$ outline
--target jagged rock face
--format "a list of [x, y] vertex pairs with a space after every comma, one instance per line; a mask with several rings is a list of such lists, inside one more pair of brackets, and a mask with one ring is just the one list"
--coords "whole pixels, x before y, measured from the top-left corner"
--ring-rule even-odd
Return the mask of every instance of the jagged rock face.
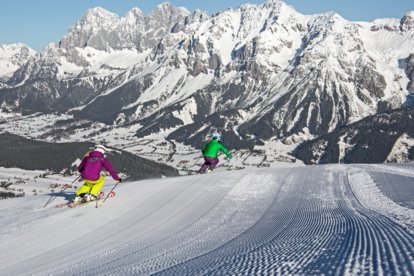
[[6, 83], [15, 72], [36, 54], [36, 52], [27, 46], [22, 44], [13, 44], [9, 45], [0, 45], [0, 88], [7, 87]]
[[410, 54], [408, 58], [406, 60], [407, 65], [405, 70], [407, 75], [409, 79], [409, 82], [407, 86], [407, 90], [411, 93], [414, 93], [414, 54]]
[[69, 48], [90, 46], [91, 47], [102, 50], [108, 50], [108, 47], [116, 43], [119, 38], [111, 32], [111, 31], [118, 20], [118, 15], [107, 11], [101, 8], [95, 8], [88, 11], [74, 27], [70, 30], [68, 35], [63, 38], [59, 43], [59, 47], [66, 49]]
[[[235, 10], [227, 10], [212, 17], [199, 11], [190, 14], [187, 10], [163, 4], [146, 16], [137, 7], [122, 17], [99, 8], [91, 9], [57, 45], [52, 45], [20, 67], [7, 83], [7, 93], [0, 93], [0, 102], [19, 103], [15, 108], [30, 111], [58, 110], [64, 112], [71, 108], [86, 105], [73, 113], [79, 117], [116, 125], [138, 124], [142, 127], [136, 132], [140, 137], [166, 130], [170, 139], [196, 145], [210, 133], [218, 131], [238, 147], [253, 147], [257, 140], [284, 138], [306, 131], [315, 136], [322, 135], [369, 115], [401, 106], [412, 84], [413, 59], [408, 50], [414, 41], [409, 32], [392, 31], [395, 39], [402, 42], [373, 47], [376, 42], [386, 43], [384, 37], [391, 34], [387, 28], [376, 28], [381, 22], [361, 24], [350, 22], [334, 13], [311, 16], [304, 16], [280, 1], [269, 1], [261, 5], [246, 4]], [[406, 58], [406, 77], [411, 81], [407, 89], [393, 89], [407, 83], [405, 77], [393, 78]], [[406, 29], [410, 24], [410, 13], [399, 23]], [[401, 52], [387, 59], [388, 51]], [[393, 21], [382, 25], [395, 27], [399, 24]], [[38, 109], [43, 100], [45, 108]], [[29, 102], [22, 98], [35, 98]]]
[[105, 122], [110, 124], [116, 120], [120, 110], [129, 104], [136, 101], [139, 97], [143, 91], [149, 87], [152, 83], [152, 79], [150, 76], [146, 76], [146, 77], [133, 82], [129, 82], [128, 84], [123, 86], [112, 93], [104, 97], [99, 97], [93, 101], [89, 104], [87, 109], [84, 109], [77, 113], [78, 116], [85, 117], [90, 119], [94, 121], [98, 121]]
[[[122, 18], [117, 15], [100, 8], [95, 8], [88, 11], [59, 43], [59, 48], [70, 49], [76, 47], [92, 47], [96, 49], [106, 51], [111, 49], [115, 50], [119, 50], [127, 48], [134, 48], [142, 51], [149, 48], [153, 48], [164, 36], [171, 32], [180, 32], [191, 20], [191, 15], [187, 10], [175, 7], [168, 3], [159, 6], [146, 17], [141, 10], [135, 8], [130, 11]], [[199, 19], [201, 14], [193, 14]]]
[[412, 12], [409, 12], [401, 19], [400, 26], [401, 31], [407, 31], [414, 30], [414, 11], [410, 11]]
[[[53, 80], [37, 79], [32, 82], [28, 82], [15, 88], [3, 89], [1, 99], [4, 104], [11, 106], [17, 103], [19, 107], [16, 111], [20, 111], [26, 114], [34, 113], [33, 111], [48, 113], [55, 111], [67, 110], [75, 106], [79, 106], [89, 101], [92, 97], [97, 95], [95, 89], [98, 87], [107, 87], [110, 85], [102, 79], [94, 79], [92, 85], [79, 79], [60, 81]], [[16, 99], [16, 94], [18, 94], [20, 98]]]
[[[395, 149], [398, 144], [396, 142], [403, 138], [411, 141], [414, 136], [414, 110], [412, 107], [393, 111], [387, 114], [383, 114], [370, 116], [356, 123], [310, 141], [305, 142], [296, 149], [293, 154], [307, 164], [348, 163], [382, 163], [387, 161], [393, 161], [394, 156], [393, 151], [398, 151], [402, 149]], [[407, 152], [406, 160], [414, 160], [414, 144], [409, 145], [405, 142], [403, 151]]]

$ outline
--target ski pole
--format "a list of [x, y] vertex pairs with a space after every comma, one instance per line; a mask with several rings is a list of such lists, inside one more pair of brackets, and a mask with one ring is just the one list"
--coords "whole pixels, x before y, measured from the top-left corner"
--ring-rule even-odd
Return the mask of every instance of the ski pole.
[[201, 156], [199, 156], [195, 161], [193, 164], [193, 166], [195, 166], [201, 158]]
[[[80, 178], [80, 174], [75, 180], [70, 183], [72, 184], [65, 184], [63, 189], [57, 194], [59, 194], [63, 193], [66, 189], [71, 188], [73, 183]], [[48, 200], [44, 205], [43, 207], [45, 207], [57, 198], [57, 195], [51, 195], [51, 196]]]
[[229, 164], [231, 159], [226, 160], [224, 163], [222, 163], [220, 167], [225, 167], [225, 165]]
[[104, 199], [103, 202], [107, 201], [106, 200], [112, 193], [116, 187], [120, 182], [121, 181], [118, 181], [107, 195]]
[[112, 195], [113, 197], [113, 192], [116, 187], [120, 182], [121, 181], [118, 181], [111, 190], [106, 196], [102, 202], [99, 200], [97, 200], [96, 204], [96, 208], [97, 208], [101, 207], [102, 203], [106, 201], [106, 199]]
[[228, 165], [227, 170], [231, 170], [231, 164], [230, 166], [231, 159], [232, 161], [234, 157], [235, 158], [238, 153], [238, 151], [234, 150], [232, 153], [232, 158], [228, 160]]
[[[223, 163], [222, 163], [220, 167], [225, 167], [226, 164], [228, 168], [226, 169], [229, 169], [230, 165], [230, 161], [233, 160], [229, 158]], [[234, 152], [232, 155], [233, 158], [237, 153], [236, 151], [232, 151]]]

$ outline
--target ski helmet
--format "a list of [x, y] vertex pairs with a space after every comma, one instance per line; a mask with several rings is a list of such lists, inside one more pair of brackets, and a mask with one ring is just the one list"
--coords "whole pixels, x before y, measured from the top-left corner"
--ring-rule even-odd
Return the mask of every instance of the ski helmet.
[[109, 151], [105, 146], [101, 145], [97, 145], [95, 149], [95, 151], [101, 152], [101, 153], [105, 154], [105, 152]]

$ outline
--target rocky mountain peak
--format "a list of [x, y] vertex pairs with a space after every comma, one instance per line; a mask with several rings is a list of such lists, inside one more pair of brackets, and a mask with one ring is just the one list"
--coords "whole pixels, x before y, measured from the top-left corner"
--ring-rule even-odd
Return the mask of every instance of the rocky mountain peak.
[[176, 7], [168, 1], [157, 6], [153, 11], [149, 13], [148, 17], [167, 17], [180, 15], [183, 16], [188, 16], [191, 14], [190, 13], [186, 8]]
[[411, 12], [406, 13], [403, 17], [400, 22], [400, 28], [403, 32], [404, 31], [414, 30], [414, 11], [409, 11]]
[[20, 43], [15, 43], [17, 44], [8, 44], [0, 45], [0, 49], [1, 55], [0, 53], [0, 58], [5, 59], [6, 57], [11, 55], [14, 58], [16, 58], [20, 60], [23, 59], [27, 59], [31, 56], [32, 56], [37, 52], [28, 46], [24, 44]]
[[119, 16], [100, 7], [94, 7], [96, 8], [89, 9], [81, 19], [70, 29], [68, 34], [62, 38], [59, 44], [60, 48], [68, 49], [76, 47], [84, 47], [89, 46], [97, 49], [104, 50], [111, 46], [111, 39], [107, 36], [119, 22]]
[[[145, 15], [140, 9], [135, 7], [126, 13], [120, 20], [119, 24], [114, 32], [119, 34], [122, 37], [126, 38], [126, 40], [130, 40], [133, 44], [126, 48], [130, 48], [137, 45], [137, 37], [145, 31]], [[126, 41], [124, 41], [124, 45], [129, 43]]]
[[100, 7], [94, 7], [96, 8], [89, 9], [81, 19], [76, 25], [79, 25], [92, 24], [95, 26], [101, 24], [106, 25], [111, 22], [116, 21], [120, 18], [119, 17], [118, 15]]
[[262, 8], [268, 9], [272, 9], [280, 13], [283, 12], [296, 12], [294, 8], [286, 4], [285, 2], [277, 0], [269, 0], [262, 5]]
[[[403, 76], [395, 76], [402, 70], [399, 66], [412, 51], [412, 34], [395, 31], [393, 41], [387, 38], [388, 32], [369, 30], [370, 23], [354, 23], [333, 12], [314, 15], [303, 15], [281, 1], [272, 0], [260, 5], [248, 4], [218, 13], [211, 17], [207, 13], [197, 10], [192, 15], [187, 9], [174, 7], [171, 3], [163, 3], [146, 16], [136, 7], [121, 17], [99, 8], [89, 10], [61, 41], [58, 47], [42, 51], [39, 57], [21, 68], [21, 74], [15, 74], [14, 81], [6, 83], [12, 88], [8, 94], [0, 93], [0, 98], [11, 104], [25, 97], [31, 101], [19, 101], [19, 108], [37, 112], [40, 105], [63, 112], [74, 107], [85, 106], [75, 115], [93, 121], [97, 120], [110, 124], [138, 124], [142, 126], [136, 135], [143, 137], [161, 131], [172, 131], [170, 138], [180, 142], [199, 144], [205, 135], [217, 128], [223, 129], [227, 138], [242, 147], [251, 147], [255, 139], [281, 139], [307, 131], [316, 137], [370, 114], [378, 113], [378, 103], [394, 98], [399, 99], [396, 108], [411, 90]], [[413, 16], [409, 12], [401, 22], [404, 27], [410, 26]], [[407, 62], [406, 74], [412, 82], [411, 57]], [[394, 60], [384, 60], [391, 50]], [[197, 134], [188, 142], [188, 131]], [[391, 22], [398, 27], [399, 18]]]
[[[158, 30], [171, 31], [176, 32], [180, 31], [185, 24], [186, 18], [190, 17], [191, 13], [186, 9], [173, 6], [171, 3], [167, 2], [157, 6], [156, 9], [149, 13], [146, 19], [148, 27], [147, 28]], [[179, 26], [177, 25], [181, 25], [181, 29]], [[167, 27], [167, 30], [164, 29]]]
[[141, 9], [137, 8], [139, 7], [135, 7], [133, 8], [125, 14], [124, 18], [133, 20], [137, 18], [143, 18], [145, 16]]
[[159, 5], [151, 12], [148, 15], [149, 18], [160, 19], [164, 20], [163, 21], [163, 22], [168, 19], [172, 19], [190, 16], [191, 13], [185, 8], [181, 7], [176, 7], [169, 2], [166, 2]]
[[193, 21], [196, 22], [202, 22], [206, 20], [210, 17], [208, 13], [208, 12], [197, 9], [193, 12], [192, 17]]
[[16, 44], [0, 45], [0, 82], [1, 80], [5, 81], [8, 78], [12, 76], [12, 74], [28, 61], [31, 58], [35, 56], [36, 52], [32, 49], [26, 45], [18, 43]]

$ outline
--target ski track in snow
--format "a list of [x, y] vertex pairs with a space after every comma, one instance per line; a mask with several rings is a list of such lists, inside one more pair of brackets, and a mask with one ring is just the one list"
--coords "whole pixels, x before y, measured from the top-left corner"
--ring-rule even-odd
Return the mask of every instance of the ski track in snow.
[[371, 172], [369, 173], [380, 190], [396, 203], [404, 207], [414, 209], [414, 174], [408, 177], [403, 175], [395, 175], [395, 173], [391, 173], [386, 171], [380, 171], [376, 172]]
[[[217, 172], [208, 175], [144, 181], [120, 184], [116, 197], [110, 199], [97, 209], [92, 204], [73, 209], [42, 208], [48, 195], [0, 201], [2, 216], [0, 231], [0, 251], [5, 252], [0, 260], [0, 275], [208, 275], [318, 275], [323, 274], [346, 275], [414, 275], [414, 211], [410, 200], [414, 193], [413, 174], [410, 167], [383, 165], [330, 165], [298, 168], [269, 169]], [[63, 196], [54, 202], [63, 201]], [[112, 188], [107, 184], [105, 190]]]

